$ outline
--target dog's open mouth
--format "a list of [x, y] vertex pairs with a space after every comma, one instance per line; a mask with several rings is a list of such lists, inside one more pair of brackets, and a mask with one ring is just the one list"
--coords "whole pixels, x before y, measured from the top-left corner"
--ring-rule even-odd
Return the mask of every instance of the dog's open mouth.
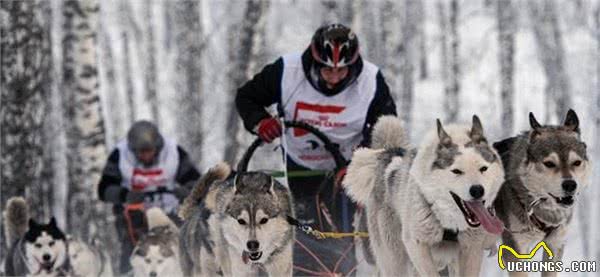
[[502, 222], [495, 216], [495, 212], [491, 207], [486, 209], [484, 206], [484, 201], [475, 200], [473, 201], [465, 201], [461, 199], [458, 195], [450, 191], [452, 197], [461, 211], [468, 225], [475, 228], [482, 225], [485, 230], [490, 233], [498, 235], [503, 232], [504, 226]]
[[250, 261], [255, 262], [259, 260], [262, 256], [263, 252], [262, 251], [252, 252], [243, 251], [242, 256], [243, 261], [247, 264]]
[[41, 269], [47, 272], [51, 272], [53, 270], [55, 262], [55, 260], [47, 262], [40, 262], [40, 265]]
[[574, 202], [574, 197], [572, 196], [558, 197], [553, 195], [549, 193], [549, 194], [557, 203], [566, 207], [567, 207], [571, 206]]

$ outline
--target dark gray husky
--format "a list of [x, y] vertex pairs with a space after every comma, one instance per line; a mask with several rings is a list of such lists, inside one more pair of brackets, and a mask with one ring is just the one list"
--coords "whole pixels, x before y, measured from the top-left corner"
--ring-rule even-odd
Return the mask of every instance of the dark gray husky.
[[[531, 129], [518, 136], [501, 141], [494, 144], [502, 158], [506, 174], [504, 183], [495, 202], [498, 216], [504, 221], [506, 228], [502, 236], [503, 242], [520, 253], [529, 253], [532, 247], [543, 240], [554, 253], [553, 261], [561, 261], [562, 257], [567, 229], [573, 215], [574, 204], [580, 191], [585, 187], [590, 169], [585, 143], [581, 140], [578, 117], [573, 110], [569, 110], [563, 125], [551, 126], [542, 126], [536, 119], [532, 113], [529, 114]], [[544, 271], [544, 276], [557, 274]], [[550, 258], [544, 252], [544, 262]], [[508, 255], [507, 259], [515, 258]]]
[[182, 266], [184, 275], [215, 276], [218, 272], [226, 276], [244, 276], [255, 275], [261, 270], [272, 276], [292, 276], [292, 249], [294, 238], [294, 231], [287, 221], [287, 216], [293, 216], [291, 198], [289, 190], [270, 176], [260, 172], [248, 172], [238, 173], [228, 178], [233, 173], [227, 164], [222, 163], [209, 170], [203, 177], [182, 206], [179, 214], [185, 221], [180, 233], [180, 249]]

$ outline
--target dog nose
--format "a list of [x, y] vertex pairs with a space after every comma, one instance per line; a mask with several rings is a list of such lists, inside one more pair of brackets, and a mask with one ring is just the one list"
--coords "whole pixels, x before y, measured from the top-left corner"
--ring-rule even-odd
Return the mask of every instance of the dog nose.
[[153, 271], [149, 273], [149, 276], [152, 277], [156, 277], [157, 275], [158, 274], [154, 271]]
[[571, 193], [575, 191], [577, 187], [577, 183], [573, 180], [567, 180], [563, 182], [562, 185], [563, 190], [569, 193]]
[[484, 189], [482, 185], [477, 184], [471, 186], [469, 192], [471, 196], [475, 199], [477, 199], [481, 198], [484, 194]]
[[248, 250], [253, 251], [257, 251], [259, 248], [259, 242], [255, 240], [252, 240], [247, 242], [247, 246]]
[[51, 258], [52, 257], [48, 254], [44, 254], [42, 257], [44, 261], [49, 261]]

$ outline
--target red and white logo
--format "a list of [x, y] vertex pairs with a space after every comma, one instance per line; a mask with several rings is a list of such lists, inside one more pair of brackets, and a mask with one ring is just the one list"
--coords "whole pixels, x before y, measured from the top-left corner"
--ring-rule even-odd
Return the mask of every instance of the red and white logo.
[[153, 187], [166, 186], [167, 182], [166, 178], [163, 173], [163, 169], [152, 169], [134, 168], [131, 182], [133, 190], [138, 191], [146, 191]]
[[[345, 110], [346, 106], [312, 104], [300, 101], [299, 100], [296, 104], [293, 117], [293, 120], [304, 122], [318, 128], [324, 127], [327, 128], [335, 128], [346, 127], [347, 123], [337, 121], [334, 115], [339, 114]], [[307, 135], [308, 131], [296, 128], [294, 128], [293, 135], [296, 137]]]

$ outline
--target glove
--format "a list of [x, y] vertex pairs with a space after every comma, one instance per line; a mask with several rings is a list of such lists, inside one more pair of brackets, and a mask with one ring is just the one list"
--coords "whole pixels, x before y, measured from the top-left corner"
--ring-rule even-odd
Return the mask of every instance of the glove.
[[278, 120], [272, 117], [270, 117], [261, 120], [258, 124], [257, 134], [263, 141], [267, 143], [271, 143], [274, 139], [280, 137], [282, 133], [281, 131], [282, 127]]
[[145, 196], [146, 195], [142, 192], [136, 191], [128, 191], [126, 195], [126, 203], [128, 204], [132, 204], [144, 202]]

